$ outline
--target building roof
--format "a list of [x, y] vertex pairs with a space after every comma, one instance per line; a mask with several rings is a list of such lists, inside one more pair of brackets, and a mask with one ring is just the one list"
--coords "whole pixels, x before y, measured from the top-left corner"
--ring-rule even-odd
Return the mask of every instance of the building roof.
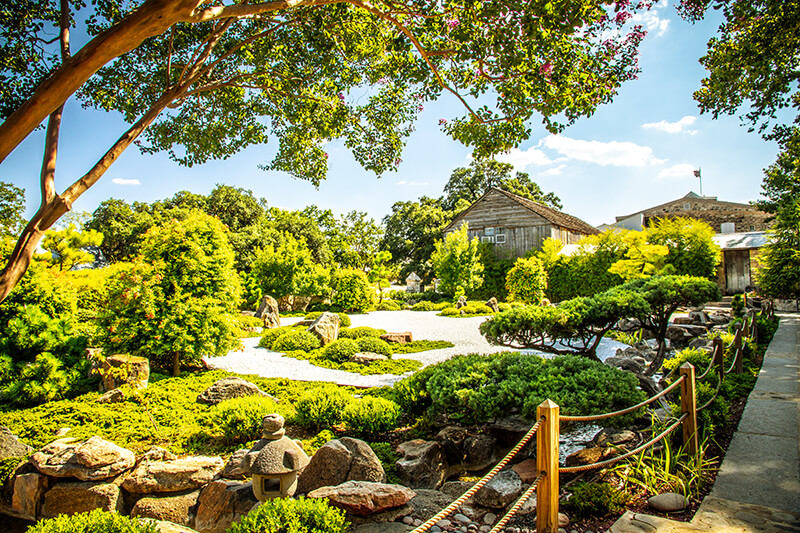
[[477, 200], [466, 210], [458, 216], [447, 226], [446, 230], [450, 229], [455, 223], [463, 218], [473, 207], [490, 194], [495, 193], [500, 193], [531, 212], [547, 220], [557, 226], [573, 231], [591, 235], [599, 233], [597, 229], [580, 219], [575, 217], [504, 190], [497, 188], [491, 188], [482, 196]]
[[761, 248], [768, 242], [768, 232], [747, 232], [745, 233], [733, 233], [717, 234], [712, 237], [713, 241], [724, 250], [742, 249], [740, 250]]
[[716, 196], [700, 196], [693, 192], [689, 192], [685, 196], [651, 207], [640, 210], [627, 215], [619, 216], [616, 217], [616, 221], [619, 222], [632, 217], [640, 213], [647, 214], [661, 210], [661, 209], [671, 205], [688, 199], [696, 201], [706, 202], [719, 204], [727, 206], [737, 210], [745, 209], [746, 210], [756, 210], [752, 205], [734, 202], [720, 201]]

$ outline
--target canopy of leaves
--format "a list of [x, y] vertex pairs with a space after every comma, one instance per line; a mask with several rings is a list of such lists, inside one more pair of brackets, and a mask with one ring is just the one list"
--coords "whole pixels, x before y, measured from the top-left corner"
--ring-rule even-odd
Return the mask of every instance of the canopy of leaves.
[[763, 293], [774, 297], [792, 299], [800, 298], [800, 200], [793, 205], [783, 207], [779, 213], [776, 224], [771, 232], [768, 243], [762, 250], [759, 256], [760, 267], [757, 271], [757, 278], [759, 289]]
[[459, 292], [463, 294], [470, 294], [481, 285], [483, 278], [483, 265], [480, 260], [479, 243], [477, 236], [470, 241], [468, 235], [468, 226], [465, 222], [456, 230], [448, 233], [443, 240], [436, 243], [431, 259], [432, 266], [440, 282], [439, 289], [443, 293], [451, 296]]
[[315, 262], [311, 252], [302, 240], [298, 240], [289, 234], [285, 234], [281, 243], [276, 247], [269, 245], [257, 252], [256, 257], [253, 263], [251, 273], [258, 284], [263, 295], [269, 295], [277, 299], [290, 295], [311, 296], [326, 295], [329, 291], [329, 273], [323, 266]]
[[717, 267], [721, 259], [721, 251], [719, 246], [713, 241], [714, 231], [708, 223], [701, 220], [680, 217], [655, 219], [646, 230], [647, 241], [653, 245], [660, 245], [666, 247], [667, 251], [665, 262], [674, 268], [674, 273], [680, 275], [687, 275], [712, 279], [716, 279]]
[[540, 261], [534, 257], [529, 258], [521, 258], [517, 259], [513, 266], [509, 271], [506, 277], [506, 287], [510, 297], [514, 300], [532, 304], [539, 304], [544, 297], [544, 292], [546, 287], [547, 279], [546, 273]]
[[70, 223], [65, 228], [46, 230], [41, 246], [48, 253], [42, 254], [38, 258], [62, 270], [70, 270], [75, 267], [95, 261], [95, 255], [87, 251], [87, 247], [97, 247], [102, 243], [103, 235], [99, 232], [89, 229], [80, 230], [74, 223]]
[[25, 208], [25, 204], [24, 189], [16, 187], [12, 184], [0, 181], [0, 236], [14, 235], [19, 232], [22, 227], [24, 222], [23, 215]]

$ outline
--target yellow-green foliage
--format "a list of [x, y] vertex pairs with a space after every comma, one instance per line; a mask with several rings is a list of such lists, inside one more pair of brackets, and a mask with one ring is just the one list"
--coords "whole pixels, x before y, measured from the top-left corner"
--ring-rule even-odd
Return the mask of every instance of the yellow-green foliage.
[[341, 422], [343, 409], [353, 400], [353, 396], [335, 385], [305, 392], [295, 403], [298, 423], [317, 428], [330, 427]]
[[210, 419], [212, 426], [221, 430], [223, 439], [228, 443], [243, 443], [261, 438], [261, 429], [263, 418], [268, 414], [277, 413], [282, 415], [289, 420], [293, 414], [293, 410], [285, 404], [278, 404], [269, 398], [261, 396], [245, 396], [247, 397], [234, 398], [222, 401], [213, 408]]
[[360, 437], [374, 437], [380, 433], [395, 429], [401, 414], [401, 410], [398, 404], [393, 401], [379, 397], [366, 396], [362, 399], [351, 402], [345, 406], [342, 416], [345, 425], [349, 431]]
[[72, 515], [60, 515], [54, 518], [39, 521], [28, 529], [26, 533], [158, 533], [155, 525], [151, 523], [144, 523], [133, 517], [122, 516], [115, 512], [111, 512], [99, 509], [91, 511]]
[[307, 499], [302, 497], [298, 499], [284, 498], [271, 499], [262, 503], [258, 508], [244, 516], [240, 521], [233, 524], [227, 529], [225, 533], [343, 533], [347, 528], [348, 524], [343, 510], [331, 506], [327, 499]]

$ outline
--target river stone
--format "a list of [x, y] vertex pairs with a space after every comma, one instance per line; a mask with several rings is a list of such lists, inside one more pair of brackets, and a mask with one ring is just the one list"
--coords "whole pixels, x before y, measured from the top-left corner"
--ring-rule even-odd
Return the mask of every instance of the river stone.
[[267, 397], [278, 403], [277, 399], [260, 390], [256, 385], [241, 378], [237, 377], [227, 377], [217, 381], [199, 395], [196, 400], [199, 403], [211, 405], [216, 405], [221, 402], [229, 399], [250, 396], [260, 396]]
[[319, 449], [311, 458], [309, 463], [299, 475], [297, 494], [307, 493], [324, 486], [336, 486], [348, 481], [386, 482], [386, 474], [377, 456], [370, 446], [364, 441], [348, 437], [329, 441]]
[[473, 496], [478, 504], [495, 509], [503, 508], [512, 503], [520, 496], [523, 490], [520, 476], [512, 470], [507, 470], [499, 473], [492, 479]]
[[340, 485], [322, 487], [311, 492], [306, 497], [311, 498], [327, 498], [331, 504], [353, 514], [361, 516], [372, 515], [393, 508], [402, 506], [409, 502], [417, 493], [401, 485], [358, 481], [349, 481]]
[[160, 494], [147, 496], [138, 500], [132, 509], [130, 515], [143, 518], [150, 518], [161, 521], [168, 521], [180, 525], [187, 526], [191, 526], [194, 518], [192, 509], [197, 503], [200, 491], [198, 490], [174, 494]]
[[675, 512], [684, 510], [688, 505], [688, 500], [683, 495], [675, 493], [664, 493], [652, 497], [648, 499], [648, 505], [657, 511], [666, 512]]
[[53, 477], [75, 477], [84, 481], [96, 481], [111, 478], [133, 467], [136, 459], [134, 453], [118, 446], [97, 436], [93, 436], [85, 442], [76, 442], [71, 438], [60, 439], [52, 442], [33, 454], [30, 461], [40, 472]]
[[0, 426], [0, 460], [12, 457], [23, 457], [32, 451], [31, 447], [19, 441], [18, 437], [12, 433], [10, 429], [4, 426]]
[[125, 401], [125, 394], [119, 388], [115, 388], [106, 392], [99, 397], [95, 402], [103, 404], [116, 403], [120, 403]]
[[243, 482], [223, 480], [217, 480], [208, 484], [200, 493], [198, 500], [197, 512], [194, 529], [202, 533], [222, 533], [233, 523], [252, 510], [258, 503], [253, 492], [252, 482]]
[[44, 494], [44, 502], [41, 509], [41, 518], [51, 518], [61, 514], [74, 514], [99, 509], [107, 511], [122, 513], [124, 505], [120, 489], [116, 483], [92, 482], [61, 482], [56, 484]]
[[144, 494], [158, 492], [175, 492], [199, 488], [215, 479], [225, 466], [220, 457], [214, 457], [194, 456], [170, 461], [156, 462], [143, 462], [138, 465], [123, 482], [122, 487], [130, 493]]

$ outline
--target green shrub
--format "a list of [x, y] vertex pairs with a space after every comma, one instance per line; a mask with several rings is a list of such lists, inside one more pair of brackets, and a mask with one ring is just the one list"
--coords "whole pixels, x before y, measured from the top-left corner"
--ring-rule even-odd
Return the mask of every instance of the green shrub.
[[493, 314], [493, 310], [485, 304], [481, 303], [473, 303], [471, 302], [463, 308], [464, 314], [469, 315], [486, 315]]
[[[506, 311], [511, 309], [512, 305], [510, 303], [504, 302], [499, 302], [498, 304], [498, 308], [500, 312]], [[515, 302], [520, 305], [524, 305], [519, 302]]]
[[358, 327], [354, 328], [347, 328], [339, 330], [339, 338], [345, 338], [358, 339], [364, 337], [379, 337], [382, 335], [387, 333], [387, 331], [383, 329], [379, 329], [368, 327]]
[[547, 284], [547, 275], [541, 262], [535, 257], [517, 259], [513, 266], [508, 272], [506, 279], [506, 286], [510, 299], [529, 304], [539, 304], [544, 297]]
[[745, 304], [741, 294], [737, 294], [733, 296], [731, 303], [731, 313], [734, 318], [738, 318], [744, 316], [744, 308]]
[[357, 340], [359, 351], [366, 352], [370, 352], [387, 356], [392, 355], [392, 348], [387, 342], [375, 337], [362, 337]]
[[308, 352], [320, 347], [320, 339], [312, 333], [305, 330], [292, 330], [278, 337], [274, 343], [272, 349], [278, 352], [285, 352], [295, 350], [299, 350]]
[[441, 316], [450, 317], [454, 316], [458, 316], [462, 315], [460, 310], [455, 308], [456, 307], [448, 307], [444, 309], [438, 314]]
[[322, 350], [323, 357], [334, 362], [343, 363], [349, 360], [351, 356], [360, 351], [359, 345], [357, 341], [353, 339], [344, 338], [342, 339], [338, 339], [325, 346]]
[[332, 305], [338, 306], [342, 309], [346, 311], [361, 313], [368, 311], [374, 304], [376, 298], [374, 290], [370, 284], [366, 274], [362, 271], [353, 269], [344, 269], [337, 272], [332, 278], [333, 295], [331, 299]]
[[245, 515], [239, 522], [232, 524], [225, 533], [344, 533], [349, 525], [345, 519], [345, 512], [330, 505], [327, 499], [309, 499], [301, 497], [299, 499], [283, 498], [270, 499], [260, 504], [258, 508]]
[[767, 346], [773, 337], [778, 327], [779, 319], [770, 319], [759, 314], [756, 319], [756, 323], [757, 327], [759, 344], [762, 345]]
[[372, 442], [374, 443], [368, 443], [379, 459], [387, 477], [387, 482], [393, 484], [399, 484], [400, 482], [396, 472], [396, 463], [401, 457], [395, 452], [395, 446], [387, 442]]
[[271, 399], [261, 396], [245, 396], [247, 397], [234, 398], [222, 401], [213, 408], [211, 415], [212, 424], [222, 431], [223, 439], [228, 443], [244, 443], [261, 438], [261, 427], [264, 416], [273, 413], [283, 414], [285, 410]]
[[328, 428], [342, 421], [342, 413], [345, 408], [353, 399], [351, 395], [336, 386], [330, 386], [309, 391], [303, 394], [294, 404], [298, 421], [302, 425], [309, 426], [318, 429], [324, 427]]
[[124, 516], [117, 513], [96, 509], [92, 511], [70, 515], [60, 515], [54, 518], [40, 521], [28, 528], [27, 533], [152, 533], [157, 533], [156, 525], [141, 523], [137, 518]]
[[[516, 413], [535, 418], [536, 407], [548, 398], [561, 406], [561, 413], [578, 415], [602, 413], [624, 408], [642, 401], [646, 396], [638, 388], [638, 380], [631, 374], [579, 356], [569, 355], [547, 359], [515, 352], [506, 352], [490, 355], [461, 355], [426, 368], [422, 371], [402, 380], [395, 385], [396, 401], [410, 414], [421, 414], [427, 407], [434, 414], [446, 415], [451, 418], [479, 422]], [[614, 423], [624, 425], [636, 417], [637, 413], [612, 419]]]
[[604, 482], [598, 483], [578, 482], [571, 488], [572, 496], [566, 503], [565, 507], [571, 511], [571, 515], [578, 519], [590, 517], [603, 517], [611, 513], [617, 513], [624, 510], [627, 499], [626, 493], [615, 489], [608, 483]]
[[320, 448], [328, 442], [336, 438], [335, 434], [329, 430], [323, 430], [310, 439], [302, 441], [302, 445], [304, 450], [310, 457]]
[[[351, 326], [351, 319], [347, 314], [343, 313], [334, 313], [339, 317], [340, 321], [339, 328], [347, 328]], [[305, 315], [305, 320], [315, 320], [321, 316], [323, 312], [315, 311]]]
[[412, 306], [411, 309], [413, 311], [431, 311], [435, 310], [435, 304], [429, 301], [420, 301]]
[[236, 322], [238, 322], [239, 326], [243, 328], [246, 327], [263, 327], [263, 319], [253, 316], [240, 314], [236, 316]]
[[297, 329], [290, 326], [284, 326], [280, 327], [274, 328], [264, 330], [260, 342], [259, 340], [258, 346], [271, 350], [273, 347], [276, 340], [284, 334]]
[[401, 412], [399, 405], [391, 400], [378, 397], [368, 396], [350, 403], [345, 408], [342, 415], [344, 423], [349, 431], [359, 436], [368, 438], [396, 428]]
[[399, 311], [403, 309], [403, 305], [402, 304], [392, 300], [384, 300], [377, 305], [376, 309], [380, 311]]
[[27, 462], [27, 458], [23, 457], [8, 457], [0, 460], [0, 487], [6, 484], [5, 483], [11, 479], [15, 471], [23, 462]]

